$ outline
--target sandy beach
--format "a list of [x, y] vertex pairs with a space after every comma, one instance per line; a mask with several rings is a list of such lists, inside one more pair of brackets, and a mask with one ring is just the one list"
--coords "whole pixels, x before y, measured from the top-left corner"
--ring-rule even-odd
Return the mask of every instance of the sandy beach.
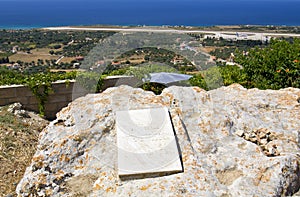
[[56, 31], [61, 30], [84, 31], [106, 31], [127, 32], [147, 32], [168, 33], [197, 33], [211, 35], [214, 37], [218, 38], [222, 37], [226, 39], [237, 39], [235, 38], [254, 40], [263, 40], [267, 39], [271, 37], [300, 37], [300, 34], [286, 33], [255, 32], [247, 32], [225, 31], [217, 31], [195, 30], [185, 30], [175, 29], [163, 27], [135, 27], [131, 28], [117, 27], [98, 27], [74, 27], [67, 26], [63, 27], [54, 27], [42, 28], [45, 30], [52, 30]]

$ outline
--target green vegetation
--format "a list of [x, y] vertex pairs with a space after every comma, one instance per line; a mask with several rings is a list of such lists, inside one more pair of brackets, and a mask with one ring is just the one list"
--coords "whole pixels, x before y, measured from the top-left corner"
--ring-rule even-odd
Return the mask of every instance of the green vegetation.
[[52, 89], [52, 83], [58, 80], [67, 79], [74, 79], [76, 75], [76, 72], [66, 73], [58, 73], [60, 74], [54, 73], [49, 73], [39, 73], [27, 76], [25, 76], [24, 81], [25, 81], [25, 85], [29, 87], [34, 95], [35, 95], [39, 103], [38, 102], [39, 111], [42, 116], [44, 116], [45, 109], [45, 105], [48, 99], [49, 94], [53, 92]]
[[[107, 66], [104, 71], [102, 66], [96, 67], [94, 63], [102, 59], [98, 56], [90, 62], [91, 67], [86, 68], [86, 72], [81, 73], [73, 71], [68, 73], [63, 72], [53, 73], [49, 69], [72, 69], [72, 64], [79, 61], [72, 59], [68, 62], [62, 62], [56, 65], [56, 59], [37, 59], [37, 61], [25, 62], [18, 60], [17, 63], [22, 67], [21, 72], [10, 70], [4, 67], [0, 67], [0, 85], [19, 84], [27, 85], [38, 99], [40, 112], [43, 115], [45, 102], [52, 91], [51, 87], [51, 83], [57, 80], [67, 79], [76, 79], [87, 90], [94, 92], [98, 92], [102, 91], [103, 79], [106, 75], [133, 75], [140, 79], [147, 78], [147, 75], [152, 72], [171, 72], [192, 73], [193, 77], [189, 81], [190, 85], [198, 86], [207, 90], [234, 83], [238, 83], [248, 88], [273, 89], [278, 89], [288, 87], [300, 87], [300, 52], [300, 43], [299, 39], [290, 38], [271, 40], [271, 42], [264, 43], [260, 41], [246, 40], [236, 40], [214, 39], [210, 38], [204, 39], [202, 34], [190, 34], [200, 43], [192, 42], [194, 48], [201, 45], [210, 47], [213, 49], [210, 53], [218, 58], [227, 59], [231, 55], [231, 61], [237, 63], [237, 66], [231, 65], [225, 65], [225, 63], [217, 63], [217, 66], [205, 65], [199, 65], [203, 68], [209, 68], [204, 70], [198, 71], [193, 64], [183, 57], [171, 51], [161, 48], [149, 47], [133, 49], [112, 60], [112, 63]], [[5, 63], [10, 62], [12, 48], [29, 52], [39, 52], [55, 58], [55, 55], [72, 56], [72, 57], [85, 55], [104, 38], [114, 34], [111, 32], [61, 31], [21, 30], [17, 31], [13, 30], [0, 30], [0, 63]], [[146, 83], [140, 87], [144, 89], [153, 91], [159, 94], [164, 87], [163, 85]], [[87, 71], [92, 68], [93, 72]]]
[[203, 77], [205, 76], [201, 73], [200, 73], [198, 74], [193, 75], [193, 77], [189, 79], [189, 83], [193, 86], [197, 86], [203, 89], [208, 90], [206, 83]]
[[[216, 88], [222, 85], [229, 85], [233, 83], [238, 83], [248, 88], [273, 89], [277, 89], [289, 87], [300, 87], [300, 39], [295, 39], [292, 41], [278, 40], [272, 40], [268, 46], [259, 48], [260, 47], [253, 48], [246, 53], [243, 51], [235, 51], [235, 60], [241, 67], [229, 65], [219, 65], [206, 70], [200, 71], [193, 76], [189, 81], [191, 85], [198, 86], [207, 90]], [[9, 70], [5, 68], [0, 68], [0, 85], [9, 84], [24, 84], [28, 86], [38, 98], [40, 103], [40, 112], [43, 113], [43, 108], [48, 96], [51, 92], [51, 82], [61, 79], [73, 79], [77, 76], [75, 72], [67, 73], [51, 73], [47, 71], [40, 73], [28, 74]], [[175, 72], [178, 70], [174, 67], [148, 63], [143, 66], [128, 66], [105, 73], [108, 75], [133, 75], [140, 79], [145, 78], [146, 75], [152, 72]], [[103, 82], [104, 77], [95, 72], [86, 72], [78, 74], [77, 78], [78, 82], [82, 84], [84, 88], [93, 92], [100, 92]], [[146, 83], [141, 87], [147, 90], [151, 90], [158, 94], [164, 87], [154, 84]]]
[[151, 77], [149, 75], [150, 73], [161, 72], [173, 72], [178, 73], [178, 72], [175, 68], [168, 66], [156, 64], [148, 64], [144, 65], [136, 67], [131, 67], [127, 68], [124, 74], [130, 76], [134, 76], [140, 80]]
[[189, 79], [190, 84], [193, 86], [197, 86], [201, 88], [206, 90], [210, 90], [218, 88], [224, 85], [229, 85], [233, 83], [237, 83], [237, 81], [241, 81], [240, 78], [242, 76], [241, 71], [242, 73], [241, 69], [235, 66], [214, 66], [206, 70], [201, 71], [197, 74], [193, 75], [193, 77]]
[[142, 89], [147, 91], [151, 91], [155, 93], [157, 95], [161, 94], [162, 92], [166, 87], [165, 85], [157, 83], [151, 83], [148, 82], [144, 83], [141, 87]]
[[235, 62], [241, 66], [225, 65], [221, 64], [217, 67], [213, 67], [207, 70], [202, 71], [198, 74], [194, 75], [190, 80], [191, 85], [198, 86], [207, 90], [216, 88], [222, 85], [226, 86], [237, 82], [247, 88], [272, 89], [278, 89], [290, 87], [300, 88], [300, 39], [287, 40], [275, 39], [277, 40], [272, 40], [268, 46], [251, 48], [248, 52], [237, 50], [235, 52]]
[[272, 89], [278, 89], [290, 87], [300, 88], [300, 39], [284, 40], [276, 39], [277, 40], [272, 40], [268, 46], [258, 47], [252, 48], [247, 52], [239, 50], [235, 50], [235, 62], [241, 66], [225, 65], [221, 64], [217, 67], [213, 67], [207, 70], [201, 71], [192, 78], [190, 80], [191, 85], [195, 85], [207, 90], [216, 88], [222, 85], [226, 86], [237, 82], [247, 88]]
[[154, 83], [152, 83], [146, 80], [150, 79], [150, 73], [161, 72], [169, 72], [178, 73], [178, 71], [174, 68], [170, 66], [162, 64], [156, 64], [146, 63], [139, 66], [133, 66], [117, 70], [115, 70], [109, 73], [109, 75], [121, 75], [134, 76], [144, 82], [143, 84], [140, 84], [140, 87], [145, 90], [154, 92], [156, 94], [160, 94], [162, 91], [166, 86], [162, 84]]
[[[24, 70], [30, 67], [39, 66], [43, 65], [53, 69], [68, 69], [72, 68], [73, 64], [72, 60], [75, 60], [76, 56], [86, 56], [90, 51], [93, 48], [103, 39], [114, 34], [114, 32], [86, 31], [55, 31], [33, 30], [0, 30], [0, 64], [4, 63], [8, 63], [8, 57], [12, 64], [17, 62], [19, 64], [20, 70]], [[61, 56], [65, 56], [62, 61], [56, 62]]]
[[53, 82], [59, 80], [73, 79], [77, 76], [75, 71], [71, 72], [62, 72], [54, 73], [50, 72], [38, 73], [30, 73], [32, 74], [22, 73], [17, 71], [11, 70], [5, 67], [0, 67], [0, 85], [8, 85], [17, 84], [15, 85], [21, 84], [25, 85], [31, 82], [41, 83], [41, 84], [49, 82]]
[[223, 47], [227, 46], [228, 47], [232, 47], [234, 46], [238, 48], [244, 47], [251, 48], [256, 46], [260, 46], [265, 44], [262, 41], [258, 40], [228, 40], [224, 39], [221, 37], [220, 39], [208, 38], [204, 39], [202, 43], [203, 46], [208, 46]]
[[268, 42], [265, 42], [265, 43], [259, 40], [226, 40], [221, 38], [220, 40], [216, 39], [208, 38], [203, 41], [203, 46], [211, 46], [218, 47], [209, 54], [217, 57], [215, 58], [227, 59], [230, 57], [231, 53], [233, 53], [237, 50], [243, 51], [247, 51], [255, 47], [260, 47], [260, 48], [264, 47], [268, 45]]
[[5, 63], [9, 63], [9, 58], [7, 57], [2, 57], [4, 58], [0, 58], [0, 64]]
[[[29, 51], [35, 48], [43, 48], [47, 47], [55, 49], [60, 49], [58, 48], [64, 47], [62, 54], [68, 56], [72, 49], [68, 49], [69, 43], [73, 41], [74, 45], [82, 43], [97, 43], [104, 38], [105, 38], [114, 34], [113, 32], [86, 31], [77, 31], [73, 32], [69, 31], [54, 31], [32, 30], [0, 30], [0, 51], [10, 52], [16, 45], [19, 50], [24, 52]], [[86, 50], [81, 50], [81, 55], [85, 55], [91, 50], [93, 46], [89, 46]]]
[[226, 86], [230, 85], [234, 83], [238, 83], [244, 86], [246, 86], [246, 75], [243, 69], [239, 68], [240, 67], [229, 65], [225, 65], [227, 66], [221, 66], [219, 67], [219, 71], [221, 75], [223, 80], [223, 84]]
[[261, 25], [235, 25], [231, 26], [219, 26], [197, 27], [193, 27], [193, 29], [198, 29], [210, 31], [221, 31], [246, 32], [264, 32], [281, 33], [300, 33], [300, 27], [298, 26], [279, 26], [269, 25], [265, 26]]
[[36, 97], [39, 103], [39, 111], [42, 116], [44, 116], [45, 106], [45, 104], [47, 100], [49, 95], [52, 91], [52, 82], [54, 82], [58, 80], [66, 80], [75, 79], [76, 75], [76, 72], [69, 72], [67, 73], [63, 72], [57, 73], [53, 73], [49, 72], [41, 73], [28, 74], [10, 70], [5, 67], [0, 67], [0, 85], [5, 85], [20, 84], [28, 86]]
[[[156, 62], [163, 63], [167, 66], [175, 68], [177, 70], [184, 72], [191, 71], [195, 71], [197, 70], [195, 66], [188, 60], [172, 51], [161, 48], [151, 47], [145, 47], [143, 48], [130, 50], [115, 59], [115, 62], [120, 62], [121, 65], [111, 65], [113, 64], [108, 65], [108, 66], [104, 72], [106, 74], [108, 74], [113, 71], [122, 68], [127, 68], [131, 66], [136, 66], [141, 64], [146, 63]], [[175, 59], [181, 60], [176, 63], [173, 62], [174, 58]]]
[[103, 82], [104, 76], [96, 72], [78, 72], [77, 74], [76, 81], [86, 90], [92, 93], [99, 93], [102, 89]]
[[236, 62], [243, 66], [243, 72], [245, 75], [246, 82], [245, 86], [248, 88], [252, 88], [255, 87], [261, 89], [277, 89], [289, 87], [293, 87], [300, 88], [300, 39], [294, 39], [292, 43], [285, 40], [272, 40], [269, 46], [263, 49], [258, 47], [251, 49], [247, 55], [240, 51], [237, 55]]
[[253, 31], [260, 32], [269, 31], [279, 33], [300, 33], [300, 27], [298, 26], [278, 26], [270, 25], [266, 26], [248, 25], [241, 25], [238, 30], [240, 31], [242, 30], [249, 31]]

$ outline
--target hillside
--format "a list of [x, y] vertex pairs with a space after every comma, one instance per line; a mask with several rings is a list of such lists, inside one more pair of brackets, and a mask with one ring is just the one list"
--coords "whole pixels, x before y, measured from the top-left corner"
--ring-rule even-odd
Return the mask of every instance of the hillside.
[[14, 105], [0, 107], [0, 167], [0, 196], [4, 196], [10, 194], [12, 195], [15, 194], [15, 190], [18, 183], [23, 176], [26, 168], [29, 165], [33, 155], [34, 155], [38, 141], [39, 134], [42, 130], [49, 122], [41, 118], [36, 114], [22, 110], [20, 104], [12, 104]]

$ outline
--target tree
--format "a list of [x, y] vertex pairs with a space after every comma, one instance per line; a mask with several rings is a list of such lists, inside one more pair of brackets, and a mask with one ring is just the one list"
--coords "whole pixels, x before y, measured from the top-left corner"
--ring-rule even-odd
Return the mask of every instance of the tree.
[[235, 61], [243, 66], [246, 76], [247, 84], [246, 82], [246, 87], [250, 88], [255, 87], [262, 89], [277, 89], [289, 87], [300, 87], [300, 40], [296, 39], [291, 43], [287, 41], [278, 39], [276, 40], [271, 40], [270, 45], [265, 48], [259, 48], [257, 47], [249, 51], [247, 55], [242, 52], [238, 52]]
[[193, 86], [197, 86], [203, 89], [208, 90], [206, 83], [202, 75], [200, 74], [196, 74], [198, 75], [194, 75], [193, 77], [189, 79], [189, 83]]
[[57, 44], [52, 47], [55, 49], [60, 49], [61, 47], [61, 45], [59, 44]]
[[220, 72], [223, 80], [224, 85], [226, 86], [230, 85], [234, 83], [238, 83], [244, 86], [246, 85], [246, 78], [245, 74], [244, 69], [239, 68], [238, 66], [232, 65], [226, 65], [224, 66], [220, 66], [219, 69]]

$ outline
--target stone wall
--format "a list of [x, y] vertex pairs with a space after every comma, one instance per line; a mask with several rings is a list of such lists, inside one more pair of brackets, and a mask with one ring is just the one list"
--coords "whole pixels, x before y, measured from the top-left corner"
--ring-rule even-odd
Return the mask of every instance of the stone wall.
[[[19, 102], [23, 105], [24, 109], [32, 111], [38, 112], [38, 102], [35, 95], [33, 95], [31, 91], [28, 87], [21, 85], [14, 85], [10, 86], [0, 86], [0, 105], [7, 105], [13, 103]], [[47, 102], [45, 106], [45, 116], [49, 119], [54, 119], [57, 112], [64, 107], [67, 106], [70, 101], [72, 101], [72, 93], [74, 82], [74, 80], [67, 84], [65, 81], [63, 81], [53, 83], [52, 87], [54, 92], [50, 94]]]
[[[45, 106], [45, 115], [47, 119], [56, 119], [56, 113], [60, 111], [62, 108], [67, 106], [70, 102], [78, 97], [87, 94], [84, 90], [79, 88], [79, 90], [77, 85], [76, 88], [76, 94], [73, 94], [73, 88], [76, 80], [71, 80], [68, 84], [64, 81], [60, 81], [53, 83], [52, 88], [53, 88], [53, 92], [49, 97], [47, 102]], [[12, 85], [10, 86], [0, 86], [0, 106], [6, 105], [18, 102], [23, 105], [24, 109], [32, 111], [38, 112], [38, 102], [35, 96], [28, 87], [21, 85]], [[118, 86], [124, 84], [134, 86], [137, 84], [137, 80], [132, 77], [116, 77], [110, 78], [104, 80], [103, 88], [106, 89], [110, 87]]]

